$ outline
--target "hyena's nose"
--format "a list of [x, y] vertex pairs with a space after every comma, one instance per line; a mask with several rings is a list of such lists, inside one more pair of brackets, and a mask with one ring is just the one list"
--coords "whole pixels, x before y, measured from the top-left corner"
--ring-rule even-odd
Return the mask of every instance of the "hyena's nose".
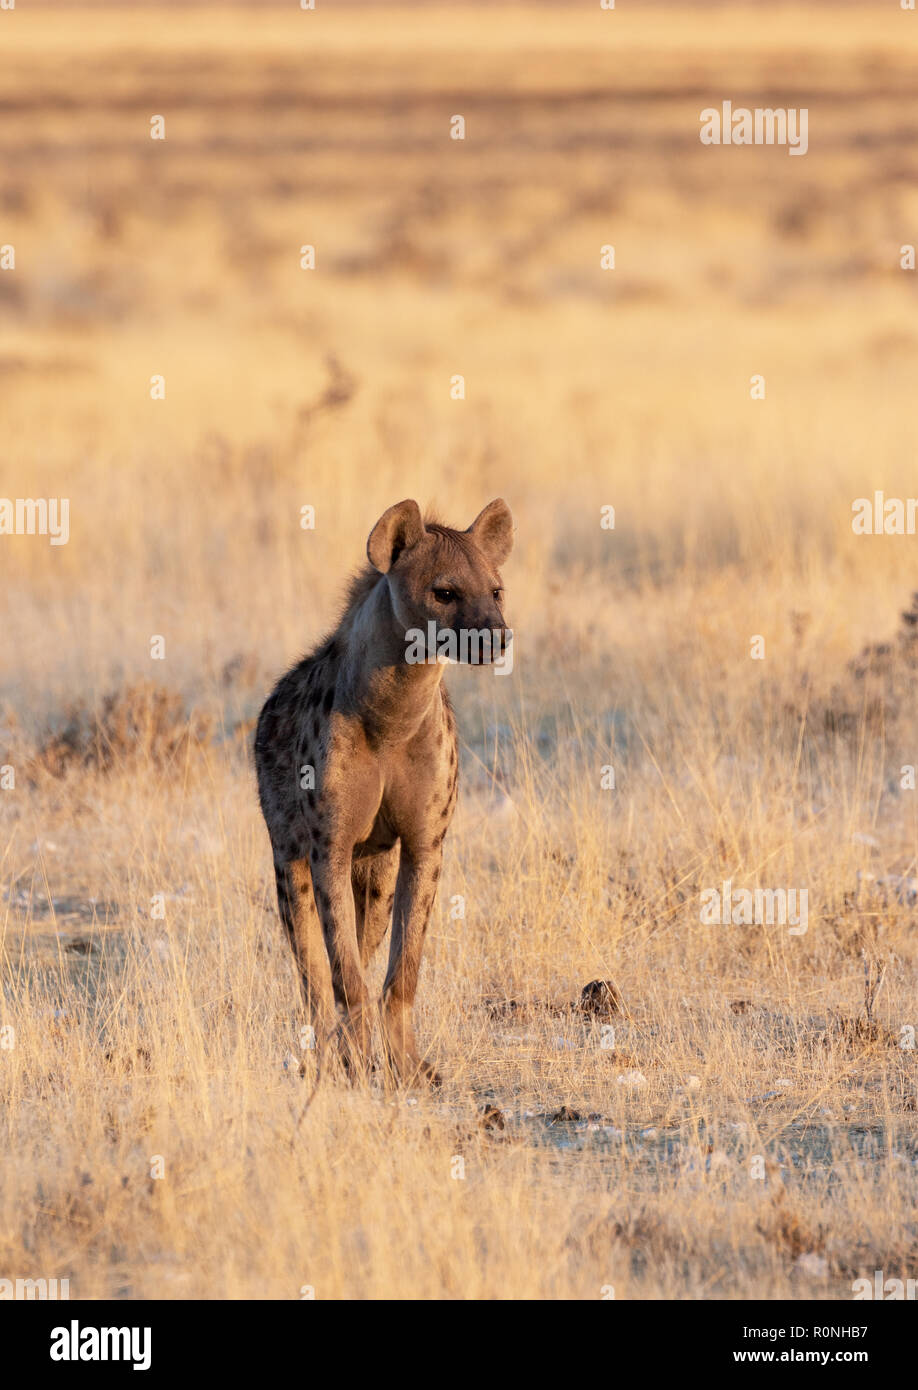
[[512, 630], [505, 626], [502, 615], [495, 613], [488, 625], [490, 633], [490, 657], [492, 661], [505, 655], [512, 638]]
[[505, 627], [504, 618], [497, 607], [478, 610], [474, 615], [472, 631], [476, 634], [480, 654], [476, 659], [487, 663], [495, 661], [504, 655], [509, 644], [512, 634], [509, 628]]
[[492, 627], [491, 632], [491, 656], [492, 660], [505, 655], [507, 649], [512, 639], [512, 633], [510, 629], [501, 626]]

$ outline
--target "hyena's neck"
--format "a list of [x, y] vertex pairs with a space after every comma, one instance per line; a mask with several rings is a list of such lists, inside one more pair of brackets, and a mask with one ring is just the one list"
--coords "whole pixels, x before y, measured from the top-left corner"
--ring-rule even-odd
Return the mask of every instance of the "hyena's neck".
[[392, 610], [387, 583], [381, 579], [355, 612], [348, 632], [346, 646], [339, 670], [337, 693], [342, 704], [360, 718], [372, 742], [402, 742], [414, 736], [428, 718], [439, 714], [441, 682], [444, 668], [440, 663], [406, 662], [409, 643]]

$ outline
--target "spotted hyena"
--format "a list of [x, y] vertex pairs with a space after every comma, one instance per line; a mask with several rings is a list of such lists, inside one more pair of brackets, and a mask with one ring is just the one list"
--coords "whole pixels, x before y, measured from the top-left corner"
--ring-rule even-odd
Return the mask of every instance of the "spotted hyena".
[[425, 934], [440, 875], [443, 844], [457, 798], [458, 760], [456, 722], [430, 638], [455, 643], [457, 659], [476, 660], [463, 636], [476, 632], [484, 638], [483, 660], [504, 652], [511, 636], [504, 614], [500, 566], [511, 551], [514, 527], [508, 506], [500, 499], [491, 502], [465, 532], [422, 518], [417, 502], [407, 500], [389, 508], [372, 529], [366, 546], [369, 563], [352, 581], [345, 611], [333, 635], [281, 679], [259, 714], [255, 743], [259, 796], [272, 843], [280, 914], [296, 958], [309, 1015], [320, 1047], [337, 1031], [346, 1067], [360, 1069], [368, 1062], [373, 1013], [364, 971], [392, 921], [393, 929], [380, 1012], [385, 1053], [397, 1075], [408, 1080], [420, 1073], [436, 1083], [436, 1072], [418, 1053], [411, 1017]]

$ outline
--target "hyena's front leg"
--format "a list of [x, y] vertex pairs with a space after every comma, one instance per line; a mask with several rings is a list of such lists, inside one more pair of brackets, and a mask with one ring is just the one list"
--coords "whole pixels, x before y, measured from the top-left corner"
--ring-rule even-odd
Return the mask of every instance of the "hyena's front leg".
[[283, 864], [274, 861], [280, 915], [287, 932], [300, 974], [303, 994], [310, 1023], [314, 1031], [316, 1048], [321, 1049], [335, 1029], [336, 1023], [331, 973], [321, 925], [315, 902], [309, 866], [305, 860], [297, 860]]
[[321, 918], [331, 972], [331, 980], [335, 1000], [343, 1015], [340, 1043], [342, 1059], [352, 1077], [366, 1072], [369, 1066], [372, 1025], [368, 991], [362, 971], [357, 936], [355, 906], [351, 878], [351, 848], [339, 849], [332, 845], [324, 852], [312, 851], [312, 872], [318, 909]]
[[412, 853], [403, 843], [395, 896], [390, 954], [381, 1007], [384, 1040], [391, 1065], [402, 1080], [409, 1081], [420, 1075], [434, 1085], [440, 1085], [440, 1078], [432, 1065], [420, 1056], [413, 1029], [412, 1012], [426, 931], [436, 892], [442, 857], [441, 845], [419, 853]]

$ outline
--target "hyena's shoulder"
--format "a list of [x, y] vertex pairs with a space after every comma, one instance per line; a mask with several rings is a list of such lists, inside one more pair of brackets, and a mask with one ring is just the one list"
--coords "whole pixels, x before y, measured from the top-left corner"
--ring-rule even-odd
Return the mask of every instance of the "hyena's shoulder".
[[341, 653], [340, 643], [333, 635], [312, 653], [302, 658], [280, 678], [262, 708], [256, 725], [255, 744], [256, 761], [269, 759], [272, 750], [300, 742], [303, 728], [328, 719], [333, 703], [336, 677]]

